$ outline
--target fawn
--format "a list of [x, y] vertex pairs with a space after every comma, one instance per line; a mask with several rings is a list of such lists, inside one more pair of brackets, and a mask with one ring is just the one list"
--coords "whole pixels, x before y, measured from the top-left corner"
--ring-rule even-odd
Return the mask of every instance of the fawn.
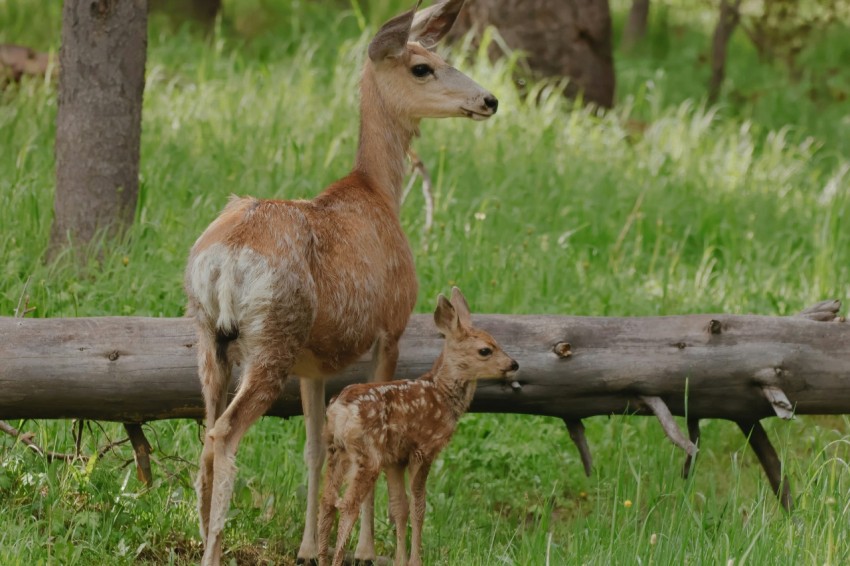
[[[441, 450], [447, 445], [460, 419], [471, 403], [478, 379], [511, 377], [518, 369], [518, 363], [505, 353], [490, 334], [472, 326], [468, 304], [459, 289], [453, 288], [451, 303], [441, 294], [434, 315], [436, 326], [446, 339], [443, 350], [431, 370], [416, 381], [399, 380], [386, 383], [355, 384], [347, 387], [329, 404], [325, 432], [328, 462], [319, 518], [319, 565], [327, 563], [330, 532], [336, 515], [335, 508], [341, 509], [333, 566], [341, 565], [347, 540], [353, 528], [359, 506], [372, 491], [382, 468], [386, 472], [391, 518], [395, 526], [397, 543], [394, 565], [404, 566], [406, 558], [405, 543], [409, 511], [404, 476], [409, 471], [413, 504], [410, 566], [421, 565], [421, 534], [424, 517], [426, 480], [432, 463]], [[338, 500], [339, 490], [344, 481], [348, 484], [343, 497]]]
[[[185, 279], [189, 313], [196, 321], [198, 337], [198, 364], [205, 405], [207, 427], [196, 484], [201, 534], [205, 546], [203, 565], [220, 564], [221, 537], [236, 475], [235, 456], [244, 433], [273, 405], [288, 375], [299, 376], [307, 431], [308, 503], [304, 534], [298, 554], [299, 561], [317, 558], [318, 487], [324, 455], [321, 432], [324, 421], [324, 381], [372, 349], [375, 380], [391, 380], [396, 366], [399, 340], [416, 301], [417, 285], [412, 254], [398, 218], [407, 151], [422, 118], [465, 117], [482, 121], [497, 112], [498, 100], [429, 49], [451, 28], [464, 0], [449, 0], [418, 12], [418, 6], [386, 22], [371, 41], [361, 80], [360, 137], [353, 171], [310, 201], [265, 200], [234, 197], [198, 239], [190, 252]], [[364, 503], [364, 523], [356, 555], [358, 559], [374, 559], [371, 501]], [[233, 363], [241, 365], [242, 373], [236, 396], [227, 403]]]

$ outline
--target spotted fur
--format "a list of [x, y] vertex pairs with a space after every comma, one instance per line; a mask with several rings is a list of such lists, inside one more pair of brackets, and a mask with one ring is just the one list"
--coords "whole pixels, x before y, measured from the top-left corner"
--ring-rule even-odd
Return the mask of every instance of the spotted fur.
[[[430, 372], [416, 380], [349, 385], [328, 406], [325, 437], [328, 447], [324, 494], [322, 498], [319, 525], [320, 565], [327, 562], [330, 534], [337, 508], [341, 514], [333, 566], [342, 565], [345, 545], [354, 523], [359, 505], [372, 490], [381, 470], [386, 472], [389, 489], [391, 517], [396, 527], [397, 541], [395, 565], [404, 565], [407, 559], [405, 545], [409, 511], [404, 481], [405, 469], [409, 472], [413, 503], [410, 566], [421, 564], [421, 533], [425, 507], [425, 484], [431, 464], [453, 435], [458, 421], [471, 404], [477, 379], [508, 378], [518, 369], [518, 364], [503, 352], [491, 335], [472, 326], [467, 303], [456, 287], [450, 303], [441, 294], [435, 314], [435, 323], [446, 339], [443, 351]], [[343, 483], [348, 483], [344, 495], [338, 499], [339, 490]]]

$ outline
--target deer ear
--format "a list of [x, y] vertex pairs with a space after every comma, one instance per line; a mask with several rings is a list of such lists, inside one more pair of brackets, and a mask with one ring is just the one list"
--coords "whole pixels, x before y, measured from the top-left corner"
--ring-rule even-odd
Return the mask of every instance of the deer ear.
[[454, 307], [444, 295], [440, 294], [438, 298], [438, 303], [434, 313], [434, 321], [439, 331], [446, 337], [455, 333], [458, 327], [458, 317]]
[[468, 303], [458, 287], [453, 287], [452, 290], [451, 303], [458, 317], [460, 324], [468, 328], [471, 326], [471, 315]]
[[422, 0], [419, 0], [412, 9], [389, 20], [382, 26], [370, 43], [368, 50], [369, 57], [373, 62], [377, 63], [389, 57], [397, 57], [401, 55], [406, 47], [416, 11]]
[[464, 0], [448, 0], [434, 5], [417, 13], [413, 22], [410, 34], [410, 41], [419, 41], [421, 45], [429, 49], [447, 34], [452, 27], [464, 3]]

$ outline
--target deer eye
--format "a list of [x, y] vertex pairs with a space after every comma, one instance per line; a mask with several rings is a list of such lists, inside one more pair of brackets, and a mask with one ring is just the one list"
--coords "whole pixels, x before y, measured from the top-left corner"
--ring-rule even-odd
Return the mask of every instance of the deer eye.
[[433, 68], [426, 64], [417, 64], [412, 67], [411, 71], [413, 75], [419, 78], [423, 78], [430, 74], [433, 74]]
[[478, 350], [478, 354], [483, 357], [488, 357], [493, 354], [492, 349], [488, 348], [485, 347]]

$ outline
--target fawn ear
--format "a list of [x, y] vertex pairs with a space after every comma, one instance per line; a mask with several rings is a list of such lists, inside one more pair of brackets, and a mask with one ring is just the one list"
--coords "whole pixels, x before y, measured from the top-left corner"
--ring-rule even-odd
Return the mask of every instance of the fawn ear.
[[386, 58], [398, 57], [403, 53], [408, 42], [415, 13], [422, 0], [419, 0], [412, 9], [389, 20], [382, 26], [370, 43], [368, 53], [371, 60], [376, 63], [380, 62]]
[[436, 45], [438, 41], [444, 37], [452, 27], [465, 0], [447, 0], [433, 5], [428, 8], [417, 13], [412, 25], [410, 37], [410, 41], [419, 41], [421, 45], [429, 49]]
[[451, 303], [457, 314], [459, 321], [462, 326], [467, 328], [471, 327], [471, 315], [469, 306], [464, 296], [458, 287], [453, 287], [452, 290]]
[[447, 337], [454, 334], [459, 330], [460, 324], [457, 313], [454, 307], [444, 295], [440, 294], [438, 298], [438, 303], [434, 313], [434, 320], [438, 329], [443, 335]]

